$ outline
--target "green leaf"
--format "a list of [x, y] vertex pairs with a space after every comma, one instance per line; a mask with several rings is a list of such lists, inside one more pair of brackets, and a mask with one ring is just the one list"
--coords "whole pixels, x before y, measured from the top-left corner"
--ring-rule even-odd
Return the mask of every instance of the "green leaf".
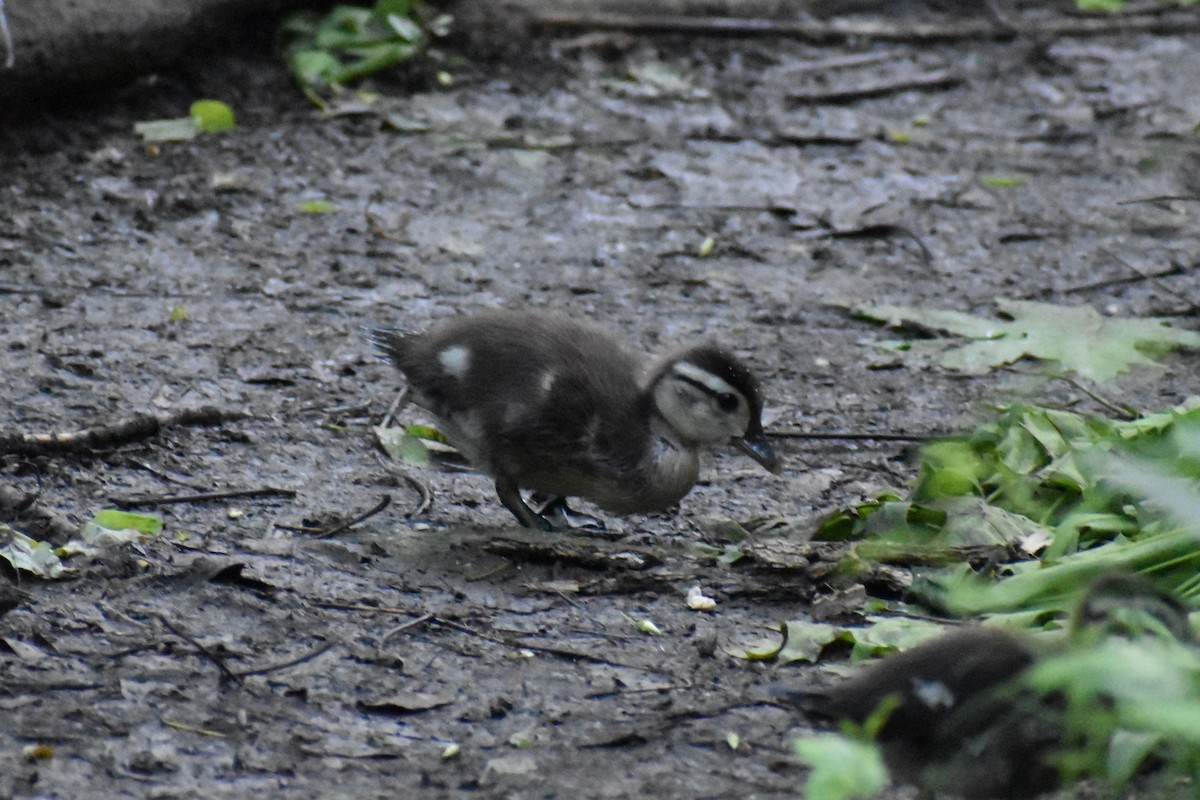
[[385, 451], [393, 460], [419, 466], [427, 466], [431, 461], [431, 455], [429, 450], [420, 438], [402, 428], [388, 427], [374, 427], [374, 431], [378, 440]]
[[946, 632], [946, 625], [928, 620], [905, 617], [882, 617], [874, 620], [869, 626], [853, 629], [855, 643], [852, 653], [852, 660], [860, 660], [870, 657], [876, 657], [907, 649], [940, 635]]
[[199, 131], [205, 133], [217, 133], [234, 128], [236, 124], [234, 112], [227, 104], [216, 100], [198, 100], [191, 105], [189, 112]]
[[138, 122], [134, 123], [134, 131], [147, 142], [186, 141], [194, 138], [199, 131], [196, 120], [191, 116], [174, 119], [167, 119]]
[[310, 214], [317, 214], [330, 213], [337, 210], [337, 205], [328, 200], [322, 199], [307, 199], [299, 203], [298, 210], [303, 213]]
[[405, 431], [411, 435], [427, 441], [448, 445], [449, 441], [443, 433], [436, 428], [425, 425], [409, 425], [405, 427]]
[[943, 350], [939, 360], [945, 367], [976, 374], [1028, 357], [1057, 362], [1059, 366], [1098, 382], [1108, 380], [1128, 371], [1134, 364], [1154, 364], [1154, 359], [1177, 347], [1200, 348], [1200, 333], [1171, 327], [1167, 320], [1155, 318], [1111, 318], [1102, 316], [1089, 306], [1072, 307], [1033, 302], [1000, 299], [996, 304], [1008, 320], [988, 320], [957, 312], [890, 306], [861, 306], [855, 310], [865, 317], [894, 325], [905, 323], [929, 330], [940, 330], [977, 341]]
[[994, 188], [1014, 188], [1022, 185], [1027, 182], [1027, 178], [1023, 176], [1007, 176], [995, 175], [981, 177], [981, 182], [986, 186]]
[[804, 788], [804, 800], [849, 800], [874, 796], [888, 784], [888, 776], [879, 747], [871, 742], [865, 742], [838, 734], [825, 734], [798, 739], [794, 744], [795, 752], [811, 769]]
[[151, 536], [160, 534], [164, 525], [162, 518], [157, 516], [133, 513], [114, 509], [104, 509], [95, 514], [92, 521], [96, 526], [114, 531], [132, 530], [143, 536]]
[[782, 647], [775, 655], [783, 664], [798, 661], [816, 663], [825, 647], [838, 640], [854, 641], [843, 627], [806, 620], [789, 620], [783, 624], [785, 639]]
[[44, 579], [55, 579], [63, 576], [65, 568], [49, 543], [33, 539], [0, 522], [0, 558], [8, 562], [13, 569], [28, 573]]

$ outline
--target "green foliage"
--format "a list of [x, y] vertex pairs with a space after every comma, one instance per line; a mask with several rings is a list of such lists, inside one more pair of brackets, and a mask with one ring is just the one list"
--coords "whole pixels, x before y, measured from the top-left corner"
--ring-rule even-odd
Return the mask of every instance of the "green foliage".
[[[878, 560], [902, 565], [915, 554], [925, 567], [914, 571], [913, 595], [929, 606], [964, 617], [981, 617], [1016, 628], [1060, 630], [1075, 611], [1082, 588], [1112, 573], [1137, 572], [1195, 608], [1200, 607], [1200, 397], [1175, 408], [1125, 421], [1023, 404], [1010, 405], [969, 434], [928, 443], [920, 453], [920, 475], [909, 497], [891, 493], [829, 516], [815, 537], [854, 542], [843, 568], [854, 569]], [[1073, 624], [1071, 635], [1037, 635], [1038, 650], [1050, 650], [1026, 676], [1021, 694], [1027, 712], [1061, 741], [1054, 756], [1064, 779], [1097, 778], [1111, 787], [1122, 787], [1152, 763], [1164, 766], [1150, 780], [1168, 782], [1200, 771], [1200, 650], [1195, 641], [1175, 639], [1186, 620], [1173, 627], [1155, 615], [1154, 606], [1140, 606], [1118, 593], [1102, 625]], [[871, 627], [855, 628], [788, 621], [785, 640], [772, 657], [816, 660], [830, 643], [852, 643], [856, 656], [869, 656], [905, 648], [938, 632], [935, 625], [913, 626], [914, 620], [873, 617]], [[818, 761], [833, 745], [807, 745], [823, 773], [809, 797], [855, 797], [833, 760]], [[980, 574], [963, 561], [964, 547], [992, 544], [994, 569]]]
[[993, 188], [1014, 188], [1023, 185], [1027, 182], [1027, 177], [1016, 175], [994, 175], [992, 176], [985, 176], [980, 179], [984, 185]]
[[864, 626], [847, 627], [803, 619], [789, 620], [781, 625], [783, 638], [745, 650], [740, 654], [748, 660], [771, 660], [784, 664], [800, 661], [814, 663], [818, 661], [828, 648], [837, 645], [851, 647], [851, 658], [856, 661], [888, 654], [907, 648], [938, 635], [944, 631], [944, 626], [927, 620], [892, 616], [875, 616]]
[[848, 800], [873, 796], [887, 786], [888, 776], [879, 747], [872, 742], [840, 734], [823, 734], [798, 739], [794, 746], [797, 754], [811, 769], [804, 788], [804, 797], [808, 800]]
[[317, 90], [347, 84], [412, 58], [425, 48], [432, 33], [443, 33], [449, 22], [449, 17], [429, 18], [425, 4], [420, 0], [379, 0], [370, 8], [347, 5], [336, 6], [322, 17], [311, 11], [293, 14], [284, 21], [281, 31], [284, 55], [294, 78], [315, 99]]
[[1092, 776], [1103, 777], [1116, 786], [1131, 780], [1139, 768], [1153, 760], [1167, 763], [1176, 773], [1193, 774], [1200, 762], [1200, 655], [1195, 646], [1166, 637], [1146, 636], [1133, 639], [1112, 636], [1090, 646], [1072, 649], [1037, 663], [1026, 681], [1044, 695], [1054, 695], [1066, 703], [1061, 716], [1066, 740], [1058, 758], [1066, 778]]
[[63, 577], [64, 567], [53, 547], [45, 542], [33, 539], [1, 522], [0, 525], [0, 558], [8, 563], [12, 568], [41, 578], [52, 579]]
[[336, 204], [328, 200], [320, 198], [310, 198], [300, 202], [297, 207], [300, 212], [306, 214], [320, 214], [331, 213], [337, 210]]
[[374, 430], [377, 438], [387, 454], [395, 461], [421, 466], [427, 466], [431, 460], [430, 452], [420, 437], [411, 433], [407, 429], [391, 427], [376, 427]]
[[236, 119], [233, 111], [227, 104], [216, 100], [198, 100], [192, 104], [187, 117], [136, 122], [134, 126], [135, 131], [144, 141], [152, 143], [171, 141], [184, 141], [189, 140], [202, 133], [211, 134], [230, 130], [236, 126]]
[[[1172, 487], [1179, 497], [1189, 497], [1189, 482], [1200, 478], [1200, 447], [1192, 442], [1200, 428], [1200, 398], [1174, 409], [1127, 422], [1018, 403], [1001, 409], [997, 417], [967, 435], [934, 441], [921, 448], [919, 477], [909, 499], [890, 493], [830, 515], [817, 529], [814, 539], [866, 541], [854, 549], [855, 557], [883, 560], [890, 550], [909, 548], [940, 561], [931, 548], [957, 548], [986, 545], [1009, 547], [1029, 558], [1038, 553], [1047, 568], [1076, 553], [1087, 556], [1062, 567], [1068, 583], [1119, 565], [1142, 570], [1155, 559], [1186, 556], [1189, 534], [1172, 535], [1172, 527], [1136, 501], [1147, 487]], [[1046, 584], [1034, 594], [1009, 597], [1001, 606], [1011, 610], [1050, 590], [1057, 574], [1043, 569], [1019, 582]], [[936, 576], [943, 587], [963, 582], [954, 571]], [[953, 607], [962, 613], [979, 613], [989, 606]], [[945, 592], [936, 592], [940, 605], [950, 601]], [[1120, 484], [1114, 478], [1132, 471]], [[1128, 484], [1141, 475], [1141, 486]]]
[[190, 106], [189, 115], [194, 121], [198, 131], [204, 133], [216, 133], [232, 129], [236, 126], [236, 118], [231, 108], [225, 103], [215, 100], [198, 100]]
[[149, 536], [160, 534], [164, 524], [162, 518], [154, 515], [137, 514], [116, 509], [105, 509], [96, 513], [90, 524], [109, 531], [135, 531], [138, 535]]
[[942, 331], [972, 340], [964, 345], [938, 338], [907, 343], [904, 351], [915, 356], [936, 358], [943, 366], [975, 375], [1028, 357], [1055, 363], [1061, 368], [1098, 382], [1112, 379], [1137, 364], [1149, 365], [1176, 347], [1200, 348], [1199, 332], [1170, 327], [1169, 321], [1156, 318], [1112, 318], [1103, 316], [1089, 306], [1064, 306], [1026, 301], [997, 299], [997, 306], [1006, 319], [992, 320], [955, 311], [866, 304], [854, 310], [863, 317], [895, 326], [905, 324], [929, 331]]

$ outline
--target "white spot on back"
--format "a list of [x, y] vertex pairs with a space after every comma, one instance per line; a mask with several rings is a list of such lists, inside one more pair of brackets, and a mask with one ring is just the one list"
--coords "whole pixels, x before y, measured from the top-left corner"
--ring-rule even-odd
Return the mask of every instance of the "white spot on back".
[[470, 365], [470, 352], [467, 347], [460, 345], [453, 345], [442, 350], [438, 355], [438, 360], [447, 373], [461, 381], [465, 378]]
[[552, 370], [547, 370], [541, 375], [540, 386], [543, 393], [549, 393], [557, 377], [556, 373]]
[[932, 710], [949, 709], [953, 707], [956, 701], [954, 694], [944, 683], [936, 679], [912, 678], [912, 685], [913, 692], [923, 705]]

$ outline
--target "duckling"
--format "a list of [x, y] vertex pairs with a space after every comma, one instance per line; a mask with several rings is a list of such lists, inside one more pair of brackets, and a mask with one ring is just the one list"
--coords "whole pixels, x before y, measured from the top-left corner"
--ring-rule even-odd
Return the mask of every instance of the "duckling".
[[1058, 787], [1059, 772], [1049, 758], [1060, 731], [1040, 713], [1040, 697], [1021, 695], [1019, 679], [1038, 657], [1026, 638], [999, 629], [977, 626], [955, 631], [895, 655], [825, 691], [812, 693], [806, 698], [809, 710], [828, 720], [849, 719], [861, 725], [886, 702], [896, 703], [876, 737], [891, 777], [899, 782], [917, 785], [927, 794], [946, 792], [966, 798], [1029, 798]]
[[1025, 675], [1040, 661], [1066, 648], [1092, 647], [1108, 636], [1133, 638], [1147, 635], [1188, 641], [1187, 609], [1178, 599], [1138, 576], [1114, 571], [1088, 585], [1075, 609], [1067, 636], [1056, 647], [1021, 634], [994, 627], [976, 626], [962, 628], [906, 650], [825, 689], [779, 692], [803, 709], [824, 720], [850, 720], [860, 725], [887, 703], [894, 704], [876, 737], [891, 775], [899, 781], [920, 786], [924, 796], [944, 792], [966, 798], [1029, 798], [1058, 788], [1062, 779], [1056, 758], [1066, 738], [1061, 697], [1042, 695], [1025, 682]]
[[[647, 372], [642, 361], [601, 330], [565, 317], [535, 312], [497, 310], [448, 321], [423, 334], [378, 328], [370, 333], [375, 348], [405, 376], [412, 400], [439, 419], [441, 430], [475, 467], [493, 478], [499, 500], [523, 526], [552, 530], [550, 511], [564, 511], [567, 497], [582, 497], [615, 514], [661, 511], [679, 502], [697, 482], [701, 448], [728, 440], [773, 474], [781, 467], [761, 425], [763, 398], [759, 383], [739, 359], [716, 345], [700, 344], [668, 356]], [[540, 512], [534, 511], [521, 497], [522, 488], [548, 498]]]

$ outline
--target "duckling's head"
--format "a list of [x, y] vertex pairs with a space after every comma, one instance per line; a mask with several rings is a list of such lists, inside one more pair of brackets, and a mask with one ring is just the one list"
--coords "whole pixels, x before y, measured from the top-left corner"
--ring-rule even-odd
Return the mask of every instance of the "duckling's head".
[[726, 351], [713, 345], [703, 345], [686, 350], [665, 361], [651, 379], [651, 393], [656, 411], [683, 443], [694, 447], [728, 440], [772, 473], [779, 473], [781, 465], [763, 430], [761, 421], [763, 398], [759, 383], [742, 362]]
[[1148, 635], [1188, 642], [1193, 638], [1189, 623], [1189, 609], [1179, 598], [1139, 574], [1117, 571], [1105, 574], [1090, 584], [1084, 593], [1071, 622], [1072, 640], [1077, 644], [1090, 642], [1105, 636], [1115, 635], [1131, 638]]

